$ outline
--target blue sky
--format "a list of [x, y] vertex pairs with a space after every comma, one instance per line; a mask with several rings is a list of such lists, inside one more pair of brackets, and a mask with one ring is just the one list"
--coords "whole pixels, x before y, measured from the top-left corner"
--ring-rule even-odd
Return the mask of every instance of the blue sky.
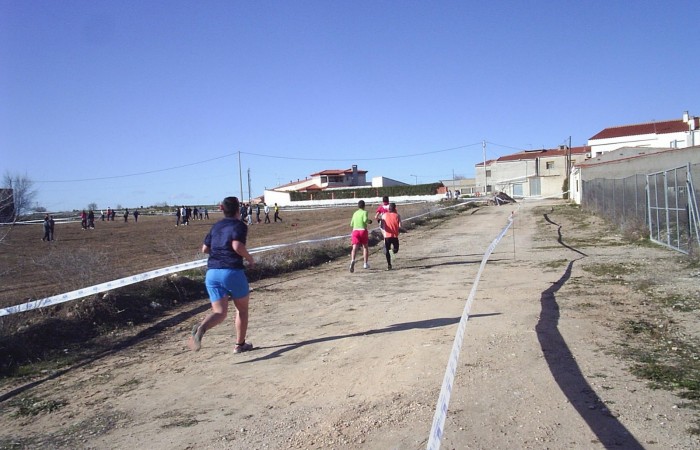
[[245, 193], [249, 168], [253, 195], [321, 170], [357, 165], [371, 177], [380, 175], [410, 183], [427, 183], [457, 175], [473, 177], [475, 164], [483, 160], [482, 141], [489, 159], [523, 149], [552, 148], [569, 141], [578, 146], [607, 126], [681, 118], [683, 110], [700, 116], [699, 66], [700, 10], [694, 1], [433, 1], [70, 1], [0, 0], [0, 173], [25, 174], [35, 181], [38, 203], [52, 211], [83, 208], [94, 201], [100, 208], [119, 205], [130, 207], [160, 203], [197, 205], [215, 203], [227, 195], [240, 195], [239, 152]]

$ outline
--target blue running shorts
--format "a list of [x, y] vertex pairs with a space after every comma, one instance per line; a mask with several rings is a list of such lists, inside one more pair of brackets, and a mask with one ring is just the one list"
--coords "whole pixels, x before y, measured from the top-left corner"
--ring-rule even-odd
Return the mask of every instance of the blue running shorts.
[[247, 296], [249, 293], [249, 285], [245, 273], [243, 269], [207, 269], [205, 280], [205, 285], [212, 303], [228, 296], [237, 299]]

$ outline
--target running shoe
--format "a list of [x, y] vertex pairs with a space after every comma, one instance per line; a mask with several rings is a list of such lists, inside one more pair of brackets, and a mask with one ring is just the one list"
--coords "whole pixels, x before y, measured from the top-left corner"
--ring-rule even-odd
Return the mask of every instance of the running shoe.
[[253, 349], [253, 345], [250, 343], [245, 343], [245, 342], [242, 344], [236, 344], [233, 351], [236, 354], [249, 351]]

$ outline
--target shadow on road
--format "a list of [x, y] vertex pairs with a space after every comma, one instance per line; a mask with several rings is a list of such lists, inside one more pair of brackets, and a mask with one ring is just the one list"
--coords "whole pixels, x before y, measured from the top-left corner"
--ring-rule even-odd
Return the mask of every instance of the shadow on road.
[[581, 255], [585, 257], [587, 256], [586, 254], [564, 243], [563, 240], [561, 230], [561, 226], [558, 224], [552, 221], [547, 214], [544, 214], [544, 219], [551, 224], [552, 224], [558, 227], [557, 231], [558, 235], [558, 237], [557, 241], [564, 247]]
[[[569, 262], [563, 275], [552, 286], [541, 293], [541, 311], [539, 320], [535, 328], [542, 351], [551, 373], [554, 379], [571, 404], [585, 421], [603, 446], [607, 448], [643, 449], [643, 447], [622, 423], [615, 418], [602, 400], [588, 383], [561, 333], [558, 328], [558, 324], [560, 316], [559, 306], [555, 295], [570, 278], [574, 263], [580, 258]], [[587, 255], [563, 243], [561, 232], [561, 226], [552, 221], [545, 213], [545, 220], [559, 227], [559, 244], [581, 255]]]
[[[261, 350], [280, 347], [280, 348], [266, 355], [237, 363], [238, 364], [244, 364], [276, 358], [281, 356], [285, 353], [292, 351], [304, 346], [330, 341], [349, 338], [366, 336], [383, 333], [397, 332], [416, 329], [421, 329], [436, 328], [459, 323], [462, 317], [455, 317], [453, 318], [440, 318], [395, 324], [382, 328], [342, 335], [328, 336], [292, 343], [277, 345], [279, 346], [258, 347], [254, 350]], [[501, 313], [490, 313], [470, 316], [469, 319], [494, 315], [498, 315]]]

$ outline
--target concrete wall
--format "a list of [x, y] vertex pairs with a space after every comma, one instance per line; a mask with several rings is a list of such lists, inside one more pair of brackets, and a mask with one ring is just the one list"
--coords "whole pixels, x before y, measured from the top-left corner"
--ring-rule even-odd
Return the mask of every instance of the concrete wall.
[[570, 187], [571, 193], [570, 198], [577, 204], [581, 205], [581, 199], [582, 195], [581, 190], [582, 183], [581, 182], [581, 170], [577, 167], [573, 167], [571, 174]]
[[459, 190], [461, 194], [467, 195], [471, 195], [475, 193], [477, 189], [476, 186], [476, 182], [474, 178], [461, 178], [452, 180], [453, 179], [439, 180], [444, 186], [446, 190], [452, 191]]
[[[647, 174], [683, 166], [688, 163], [695, 164], [700, 163], [700, 146], [679, 149], [654, 149], [648, 153], [640, 155], [621, 151], [619, 155], [612, 154], [601, 155], [600, 159], [592, 159], [580, 165], [582, 181], [586, 181], [598, 178], [615, 179], [621, 179], [636, 174]], [[631, 149], [638, 151], [640, 149]]]
[[623, 179], [638, 174], [648, 174], [684, 166], [688, 164], [700, 164], [700, 146], [679, 149], [657, 148], [624, 148], [603, 154], [580, 164], [572, 170], [572, 198], [576, 204], [580, 204], [582, 195], [582, 182], [600, 178], [605, 179]]
[[265, 190], [263, 198], [265, 203], [269, 205], [276, 203], [281, 206], [291, 204], [291, 196], [289, 192], [282, 192], [274, 190]]

